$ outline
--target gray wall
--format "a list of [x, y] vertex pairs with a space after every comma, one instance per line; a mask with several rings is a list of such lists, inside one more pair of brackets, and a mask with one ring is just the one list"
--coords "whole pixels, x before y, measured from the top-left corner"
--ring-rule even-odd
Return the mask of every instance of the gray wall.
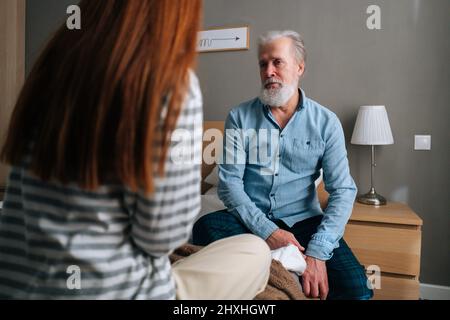
[[67, 6], [74, 4], [76, 4], [80, 1], [74, 0], [26, 0], [26, 73], [28, 74], [34, 62], [39, 54], [54, 31], [63, 23], [65, 23]]
[[[258, 35], [270, 29], [291, 29], [299, 31], [304, 36], [309, 56], [307, 66], [307, 73], [302, 85], [307, 95], [333, 110], [342, 121], [349, 143], [359, 106], [370, 104], [384, 104], [387, 108], [395, 141], [393, 146], [377, 147], [377, 164], [375, 184], [377, 191], [391, 200], [406, 202], [424, 221], [423, 229], [421, 282], [450, 286], [450, 193], [450, 132], [449, 128], [450, 112], [450, 69], [449, 65], [450, 49], [449, 20], [450, 0], [397, 0], [393, 1], [363, 0], [205, 0], [204, 27], [250, 25], [252, 49], [245, 51], [200, 54], [199, 74], [204, 96], [206, 120], [224, 120], [231, 107], [257, 95], [260, 87], [255, 44]], [[370, 184], [370, 147], [347, 144], [352, 174], [361, 192], [367, 192]], [[379, 5], [381, 9], [382, 30], [372, 31], [366, 28], [366, 9], [371, 4]], [[432, 134], [432, 151], [413, 151], [414, 134]]]
[[[303, 33], [309, 54], [307, 75], [302, 85], [308, 96], [327, 106], [337, 114], [343, 123], [347, 139], [349, 142], [359, 106], [369, 104], [383, 104], [387, 107], [395, 140], [395, 145], [377, 148], [377, 161], [376, 182], [377, 191], [391, 200], [406, 202], [424, 220], [423, 233], [421, 282], [450, 286], [450, 231], [450, 190], [449, 105], [450, 69], [448, 61], [450, 46], [448, 16], [450, 0], [394, 0], [389, 1], [371, 0], [205, 0], [204, 26], [249, 25], [251, 32], [251, 49], [247, 51], [201, 54], [198, 71], [204, 95], [206, 120], [224, 120], [231, 107], [258, 94], [259, 86], [255, 41], [258, 35], [270, 29], [293, 29]], [[50, 33], [64, 19], [67, 6], [78, 2], [74, 0], [27, 0], [27, 71]], [[370, 147], [348, 145], [349, 157], [352, 173], [359, 188], [364, 192], [369, 189]], [[382, 31], [371, 31], [366, 28], [366, 9], [371, 3], [381, 6]], [[432, 134], [432, 151], [413, 151], [413, 134]]]

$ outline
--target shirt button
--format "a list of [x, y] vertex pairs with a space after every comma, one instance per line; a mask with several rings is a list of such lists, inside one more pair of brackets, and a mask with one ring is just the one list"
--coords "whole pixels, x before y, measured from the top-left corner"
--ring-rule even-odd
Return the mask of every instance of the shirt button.
[[277, 173], [274, 175], [277, 177], [280, 175]]
[[269, 196], [274, 197], [275, 197], [275, 194], [272, 194]]

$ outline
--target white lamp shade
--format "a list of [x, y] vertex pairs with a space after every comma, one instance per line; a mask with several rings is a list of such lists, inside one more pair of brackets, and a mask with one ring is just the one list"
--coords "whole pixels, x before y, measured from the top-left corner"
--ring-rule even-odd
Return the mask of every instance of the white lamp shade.
[[394, 143], [393, 137], [388, 117], [385, 106], [362, 106], [359, 110], [353, 133], [351, 141], [352, 144], [363, 145], [389, 145]]

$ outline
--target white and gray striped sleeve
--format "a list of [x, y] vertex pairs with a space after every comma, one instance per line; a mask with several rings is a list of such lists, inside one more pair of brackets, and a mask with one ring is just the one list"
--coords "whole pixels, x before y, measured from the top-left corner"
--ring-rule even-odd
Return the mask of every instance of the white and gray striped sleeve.
[[172, 141], [168, 151], [165, 169], [165, 176], [161, 178], [155, 178], [155, 192], [149, 197], [140, 191], [136, 196], [136, 203], [135, 212], [132, 219], [132, 229], [131, 234], [136, 244], [149, 255], [156, 257], [160, 257], [168, 254], [188, 240], [194, 221], [200, 210], [201, 166], [202, 142], [203, 126], [202, 97], [198, 80], [195, 74], [191, 72], [190, 88], [174, 132], [171, 139]]

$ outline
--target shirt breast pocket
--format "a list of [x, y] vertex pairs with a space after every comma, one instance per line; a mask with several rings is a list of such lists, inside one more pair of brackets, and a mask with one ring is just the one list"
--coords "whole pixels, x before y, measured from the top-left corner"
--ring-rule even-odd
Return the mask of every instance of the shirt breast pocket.
[[287, 165], [290, 170], [296, 173], [300, 173], [304, 171], [313, 171], [318, 170], [320, 161], [321, 161], [324, 152], [325, 146], [325, 142], [320, 139], [298, 138], [294, 138], [291, 145], [287, 155]]

